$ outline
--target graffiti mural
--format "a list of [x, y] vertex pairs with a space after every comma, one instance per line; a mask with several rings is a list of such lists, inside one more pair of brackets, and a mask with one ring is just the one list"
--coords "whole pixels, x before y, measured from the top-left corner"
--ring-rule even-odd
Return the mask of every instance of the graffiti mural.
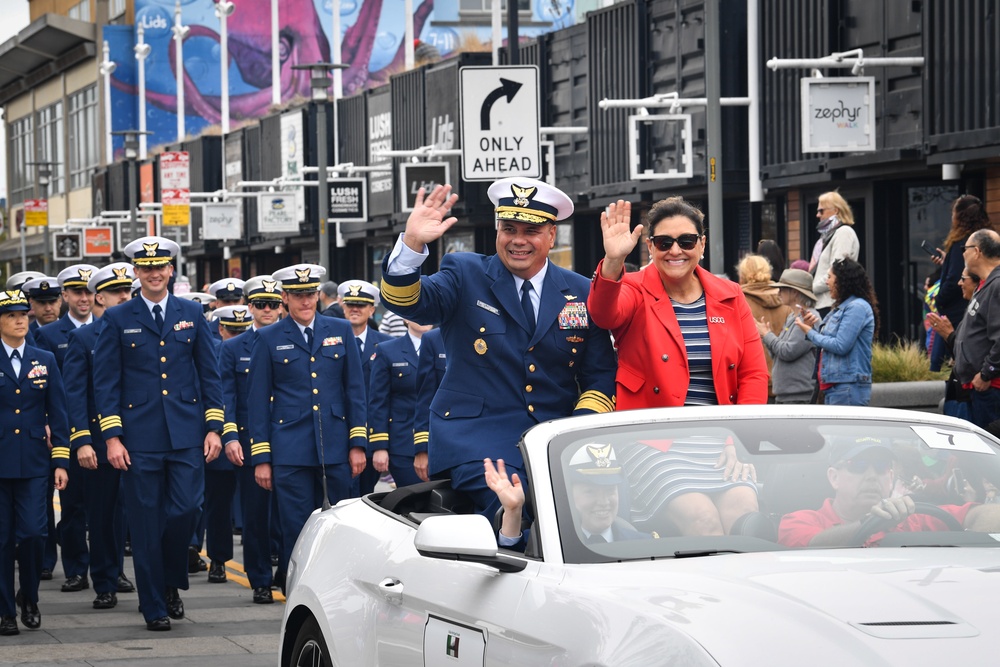
[[[391, 75], [403, 71], [405, 55], [404, 0], [339, 0], [342, 31], [343, 92], [345, 97], [388, 81]], [[228, 18], [230, 122], [259, 118], [271, 111], [271, 19], [269, 0], [233, 0], [237, 10]], [[188, 135], [197, 135], [207, 127], [221, 123], [219, 19], [214, 14], [214, 0], [181, 0], [182, 22], [191, 29], [182, 46], [185, 128]], [[135, 0], [136, 24], [144, 27], [144, 39], [152, 49], [145, 62], [148, 144], [152, 146], [176, 141], [177, 79], [173, 33], [175, 0]], [[329, 34], [332, 27], [333, 0], [281, 0], [279, 4], [279, 49], [281, 102], [310, 97], [309, 72], [292, 69], [296, 65], [331, 61]], [[446, 56], [467, 41], [488, 45], [490, 40], [489, 15], [490, 0], [437, 0], [436, 12], [434, 0], [413, 0], [414, 34]], [[136, 40], [134, 26], [107, 26], [104, 33], [117, 68], [112, 77], [112, 109], [114, 130], [137, 129], [137, 64], [132, 50]], [[574, 0], [530, 0], [531, 17], [520, 31], [522, 39], [570, 25], [574, 22]], [[121, 150], [121, 139], [116, 137], [116, 154]]]

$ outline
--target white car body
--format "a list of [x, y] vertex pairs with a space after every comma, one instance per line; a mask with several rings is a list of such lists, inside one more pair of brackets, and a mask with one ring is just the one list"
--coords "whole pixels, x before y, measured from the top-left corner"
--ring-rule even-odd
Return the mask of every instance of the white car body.
[[[553, 481], [549, 448], [582, 430], [702, 424], [750, 423], [775, 424], [788, 417], [864, 427], [866, 419], [892, 433], [909, 433], [907, 425], [922, 425], [955, 435], [964, 456], [995, 457], [1000, 450], [994, 438], [967, 423], [934, 415], [887, 410], [809, 406], [741, 406], [628, 412], [544, 423], [527, 432], [522, 445], [530, 477], [540, 558], [497, 551], [494, 529], [479, 515], [433, 516], [418, 524], [378, 505], [379, 495], [342, 502], [332, 509], [313, 513], [300, 535], [289, 566], [287, 607], [282, 629], [281, 665], [292, 664], [293, 651], [309, 618], [315, 619], [316, 664], [416, 666], [457, 665], [903, 665], [992, 664], [1000, 654], [1000, 629], [995, 608], [1000, 596], [1000, 551], [987, 545], [993, 536], [976, 534], [976, 544], [955, 548], [909, 545], [905, 548], [762, 549], [757, 537], [705, 538], [749, 552], [600, 562], [565, 562], [566, 515], [559, 524], [559, 483]], [[486, 563], [450, 560], [449, 549]], [[779, 461], [762, 448], [757, 454], [762, 465]], [[695, 540], [690, 548], [713, 548]]]

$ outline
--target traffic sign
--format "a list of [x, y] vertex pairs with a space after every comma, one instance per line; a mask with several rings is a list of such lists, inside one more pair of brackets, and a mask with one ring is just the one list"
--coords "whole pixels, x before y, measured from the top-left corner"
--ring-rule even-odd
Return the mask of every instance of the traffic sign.
[[28, 199], [24, 201], [25, 221], [26, 226], [48, 226], [48, 211], [46, 199]]
[[162, 225], [167, 226], [185, 226], [190, 224], [190, 181], [189, 154], [185, 151], [179, 152], [165, 152], [160, 155], [160, 171], [162, 211]]
[[463, 67], [460, 71], [460, 87], [463, 179], [467, 181], [488, 181], [514, 176], [537, 178], [541, 176], [540, 124], [539, 113], [538, 70], [537, 66], [512, 66], [508, 67]]

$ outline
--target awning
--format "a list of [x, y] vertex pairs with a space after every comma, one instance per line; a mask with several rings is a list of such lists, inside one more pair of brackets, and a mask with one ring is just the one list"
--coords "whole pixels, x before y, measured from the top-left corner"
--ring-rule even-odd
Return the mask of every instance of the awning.
[[15, 36], [0, 44], [0, 106], [33, 87], [86, 59], [94, 57], [97, 28], [95, 24], [54, 14], [45, 14], [28, 25]]
[[[25, 234], [25, 240], [26, 254], [28, 258], [35, 257], [40, 257], [44, 255], [45, 245], [45, 238], [44, 233]], [[20, 237], [15, 237], [0, 243], [0, 261], [10, 261], [19, 260], [21, 256], [21, 250]]]

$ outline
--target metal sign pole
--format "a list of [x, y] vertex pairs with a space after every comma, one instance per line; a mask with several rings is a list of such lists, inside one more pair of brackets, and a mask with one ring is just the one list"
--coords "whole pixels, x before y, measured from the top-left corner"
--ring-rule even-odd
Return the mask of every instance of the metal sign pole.
[[721, 110], [721, 102], [719, 15], [719, 0], [705, 0], [705, 71], [707, 106], [707, 120], [708, 188], [708, 207], [710, 266], [712, 273], [725, 274], [723, 196]]

